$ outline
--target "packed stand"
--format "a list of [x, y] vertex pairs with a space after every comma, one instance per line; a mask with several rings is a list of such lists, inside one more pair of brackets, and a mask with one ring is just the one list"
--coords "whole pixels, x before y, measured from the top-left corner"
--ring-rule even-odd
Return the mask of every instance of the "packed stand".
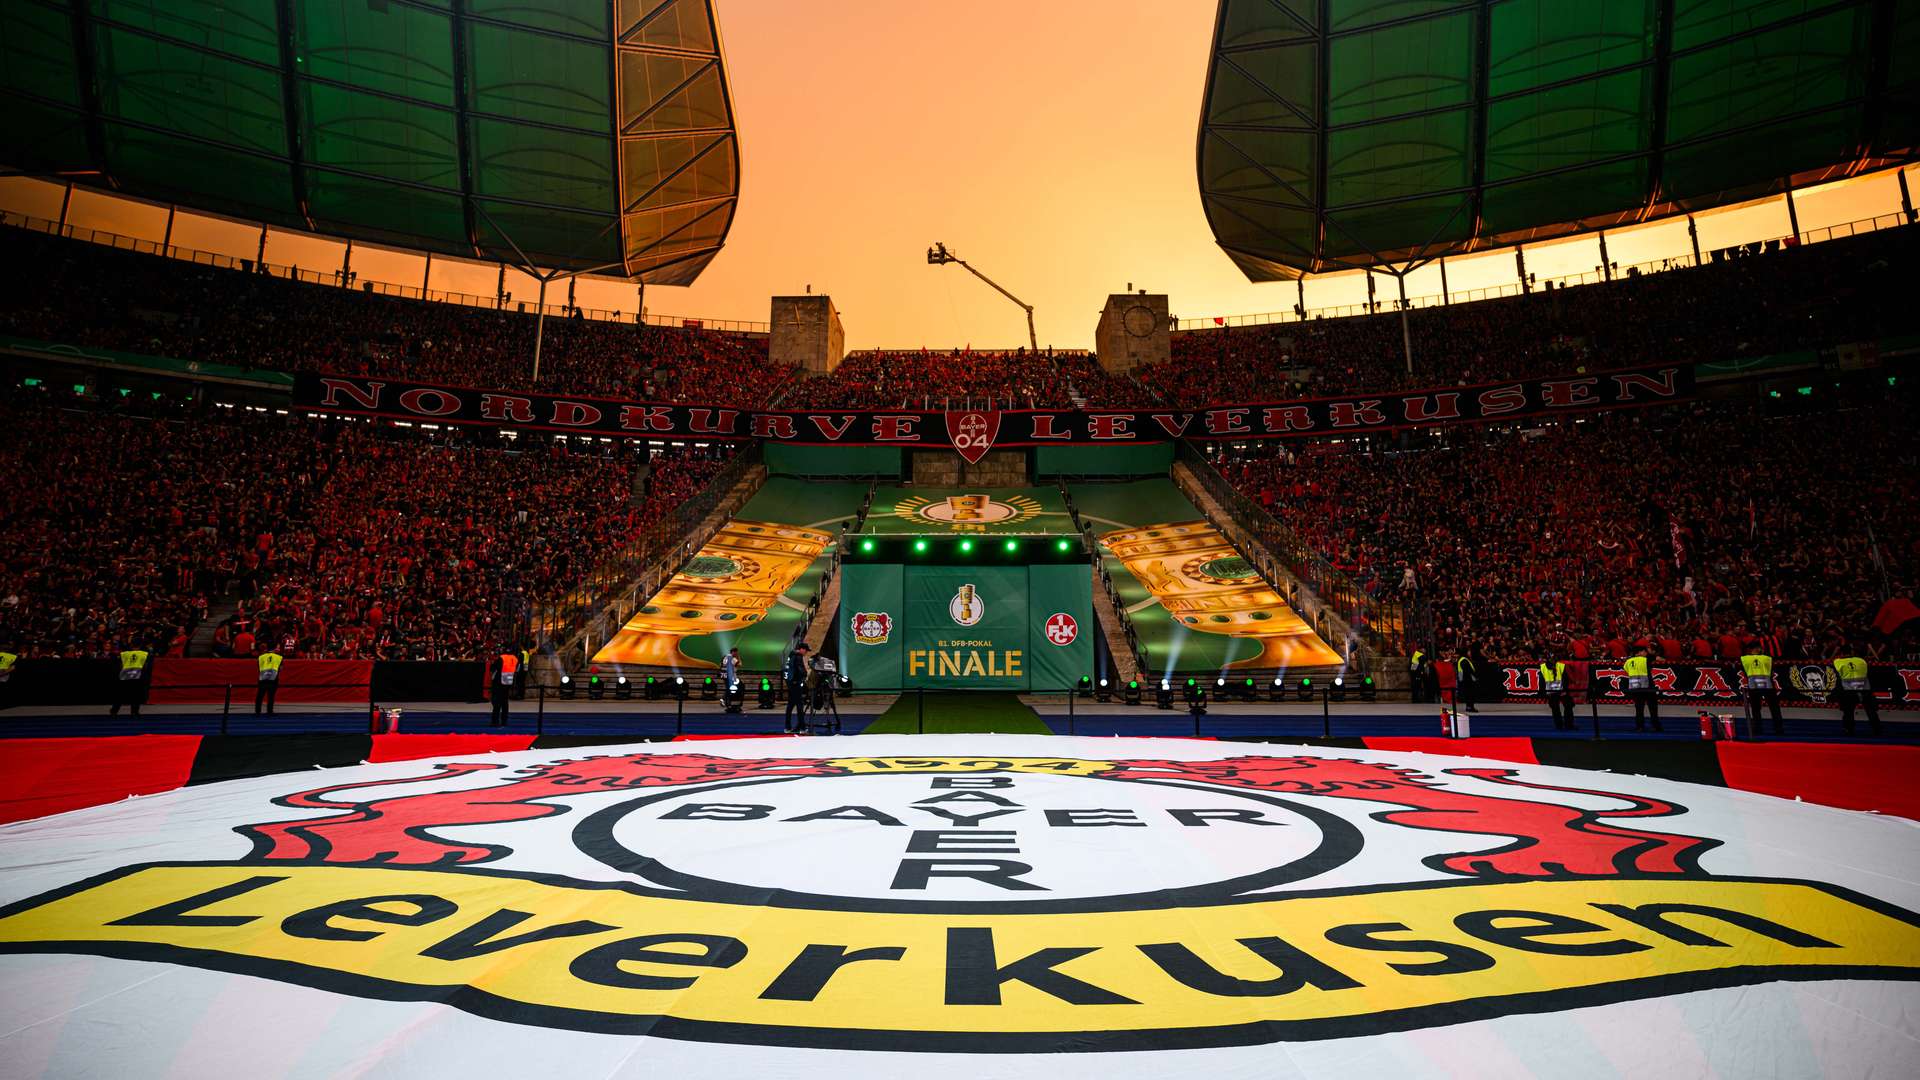
[[551, 316], [545, 320], [540, 379], [531, 377], [537, 319], [528, 313], [398, 298], [130, 252], [17, 227], [0, 227], [0, 333], [35, 340], [277, 371], [375, 376], [430, 383], [665, 401], [703, 400], [721, 391], [727, 401], [749, 406], [764, 404], [792, 377], [793, 368], [769, 362], [765, 336]]
[[1408, 372], [1400, 314], [1383, 305], [1378, 315], [1173, 333], [1171, 362], [1135, 373], [1168, 404], [1188, 407], [1476, 383], [1664, 363], [1727, 361], [1863, 341], [1920, 329], [1920, 314], [1905, 297], [1920, 269], [1920, 230], [1911, 226], [1676, 270], [1518, 296], [1412, 310], [1406, 315], [1414, 368]]
[[13, 476], [57, 476], [58, 483], [17, 483], [0, 519], [5, 578], [0, 598], [0, 637], [25, 656], [106, 657], [132, 641], [160, 655], [186, 655], [201, 621], [231, 606], [200, 655], [247, 655], [269, 646], [289, 657], [471, 660], [522, 636], [530, 613], [579, 586], [597, 562], [617, 552], [706, 485], [724, 463], [701, 452], [657, 457], [638, 488], [629, 447], [569, 449], [543, 439], [513, 452], [470, 443], [458, 434], [443, 442], [361, 422], [306, 420], [244, 412], [232, 417], [163, 420], [76, 412], [18, 398], [0, 408], [0, 417], [16, 434], [1, 457]]
[[1761, 634], [1777, 657], [1820, 658], [1858, 647], [1871, 657], [1905, 656], [1916, 649], [1913, 624], [1891, 639], [1870, 629], [1884, 600], [1912, 596], [1920, 561], [1920, 527], [1910, 511], [1920, 496], [1920, 468], [1909, 394], [1900, 401], [1815, 415], [1765, 418], [1755, 406], [1705, 404], [1646, 412], [1606, 413], [1528, 431], [1467, 431], [1426, 449], [1363, 453], [1350, 444], [1311, 444], [1220, 464], [1225, 477], [1378, 599], [1425, 600], [1437, 639], [1425, 645], [1448, 653], [1474, 645], [1493, 658], [1524, 660], [1559, 652], [1576, 659], [1620, 657], [1642, 640], [1664, 659], [1732, 659]]
[[1082, 352], [1022, 351], [871, 351], [850, 353], [831, 374], [797, 383], [779, 401], [779, 408], [896, 408], [926, 410], [958, 409], [964, 405], [993, 409], [1072, 408], [1085, 403], [1115, 407], [1148, 402], [1148, 396], [1129, 379], [1106, 373], [1091, 354]]

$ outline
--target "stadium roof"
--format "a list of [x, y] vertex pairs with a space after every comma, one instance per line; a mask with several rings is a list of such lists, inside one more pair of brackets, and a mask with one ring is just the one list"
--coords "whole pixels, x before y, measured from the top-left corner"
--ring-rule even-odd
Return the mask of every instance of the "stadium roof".
[[1220, 0], [1198, 142], [1198, 174], [1205, 210], [1217, 241], [1252, 280], [1274, 280], [1345, 268], [1406, 263], [1716, 206], [1840, 176], [1911, 156], [1920, 124], [1920, 4], [1893, 0]]
[[706, 0], [10, 0], [0, 21], [0, 134], [8, 167], [56, 173], [135, 195], [286, 226], [455, 255], [521, 263], [516, 249], [537, 267], [615, 273], [664, 284], [689, 284], [720, 249], [732, 221], [738, 188], [738, 150], [717, 25]]

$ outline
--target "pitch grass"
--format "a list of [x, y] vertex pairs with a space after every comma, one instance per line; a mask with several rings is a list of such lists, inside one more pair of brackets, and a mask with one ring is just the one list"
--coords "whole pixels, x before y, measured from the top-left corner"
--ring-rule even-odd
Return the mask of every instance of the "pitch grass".
[[[1006, 733], [1051, 734], [1050, 730], [1034, 711], [1009, 692], [969, 691], [927, 691], [924, 695], [924, 732], [930, 734], [963, 733]], [[884, 713], [864, 730], [868, 734], [900, 734], [921, 732], [921, 705], [915, 692], [906, 692]]]

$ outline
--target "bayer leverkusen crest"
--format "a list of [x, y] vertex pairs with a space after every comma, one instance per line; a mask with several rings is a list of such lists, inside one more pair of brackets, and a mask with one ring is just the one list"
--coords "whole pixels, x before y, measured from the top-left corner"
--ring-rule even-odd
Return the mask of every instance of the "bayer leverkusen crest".
[[978, 463], [991, 448], [997, 436], [1001, 422], [1001, 413], [997, 411], [969, 410], [965, 411], [950, 411], [945, 414], [946, 427], [954, 449], [970, 464]]

